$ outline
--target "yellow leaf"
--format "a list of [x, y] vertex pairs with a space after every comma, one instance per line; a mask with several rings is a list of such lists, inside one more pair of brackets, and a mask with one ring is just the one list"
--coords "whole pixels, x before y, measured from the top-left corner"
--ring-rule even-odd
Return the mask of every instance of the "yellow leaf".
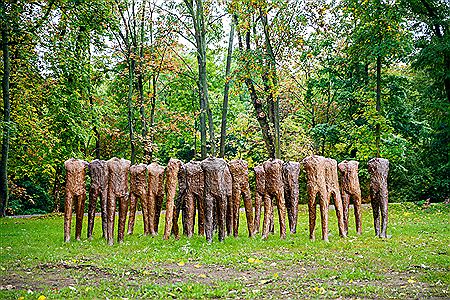
[[411, 278], [409, 280], [408, 278], [408, 283], [410, 283], [411, 284], [417, 282]]
[[44, 295], [40, 295], [38, 298], [38, 300], [46, 300], [47, 299]]
[[181, 261], [176, 264], [181, 267], [185, 265], [185, 262], [183, 261]]
[[254, 263], [255, 262], [255, 258], [248, 258], [248, 262], [250, 263]]
[[273, 276], [274, 279], [278, 279], [279, 278], [279, 274], [278, 273], [274, 273]]
[[202, 278], [206, 278], [207, 276], [204, 274], [199, 274], [198, 277]]
[[201, 264], [197, 264], [193, 266], [196, 268], [200, 268], [201, 266]]
[[19, 300], [24, 300], [26, 298], [22, 296], [17, 299]]

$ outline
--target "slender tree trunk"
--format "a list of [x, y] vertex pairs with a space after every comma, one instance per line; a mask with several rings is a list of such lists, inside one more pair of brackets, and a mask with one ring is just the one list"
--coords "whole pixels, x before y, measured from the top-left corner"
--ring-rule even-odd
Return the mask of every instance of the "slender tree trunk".
[[[381, 109], [381, 70], [382, 66], [381, 59], [381, 55], [377, 55], [376, 77], [377, 75], [376, 82], [376, 110], [379, 116]], [[379, 121], [376, 125], [376, 133], [375, 131], [376, 137], [376, 157], [380, 157], [380, 125]]]
[[228, 49], [226, 61], [225, 85], [224, 90], [224, 95], [222, 111], [221, 136], [220, 134], [220, 152], [219, 156], [223, 158], [225, 153], [226, 131], [226, 126], [228, 107], [228, 102], [229, 92], [230, 80], [229, 75], [230, 77], [231, 62], [233, 47], [233, 40], [234, 34], [235, 20], [233, 19], [231, 23], [229, 38]]
[[148, 154], [148, 159], [147, 163], [151, 163], [152, 159], [153, 159], [154, 149], [153, 142], [154, 144], [154, 129], [155, 119], [156, 99], [157, 88], [156, 83], [156, 77], [153, 73], [151, 79], [152, 84], [151, 89], [152, 89], [152, 93], [150, 101], [151, 101], [150, 116], [150, 125], [149, 123], [150, 131], [150, 136], [149, 140], [150, 142]]
[[133, 108], [132, 104], [133, 86], [133, 77], [135, 66], [135, 60], [129, 58], [128, 61], [129, 74], [128, 93], [127, 105], [128, 111], [127, 117], [128, 117], [129, 136], [130, 138], [131, 160], [131, 164], [133, 165], [135, 161], [135, 143], [134, 139], [133, 118]]
[[444, 85], [446, 92], [447, 100], [450, 104], [450, 55], [444, 54], [444, 76]]
[[[0, 217], [4, 217], [9, 198], [8, 187], [8, 178], [7, 174], [8, 166], [9, 144], [10, 130], [10, 88], [9, 84], [10, 76], [10, 66], [9, 43], [8, 26], [7, 28], [6, 20], [2, 20], [2, 26], [1, 30], [2, 40], [3, 64], [2, 91], [4, 107], [3, 115], [2, 145], [0, 167], [0, 192], [1, 196]], [[2, 6], [3, 13], [5, 13], [5, 8]]]
[[145, 111], [144, 101], [143, 80], [143, 70], [144, 64], [143, 65], [144, 52], [144, 36], [145, 32], [144, 28], [146, 1], [144, 1], [142, 5], [143, 5], [141, 17], [140, 31], [141, 30], [140, 34], [139, 61], [138, 85], [139, 95], [139, 103], [140, 107], [139, 111], [141, 120], [141, 128], [142, 126], [141, 134], [143, 146], [143, 152], [144, 162], [149, 163], [151, 162], [150, 152], [149, 146], [149, 142], [147, 138], [148, 132], [146, 116]]

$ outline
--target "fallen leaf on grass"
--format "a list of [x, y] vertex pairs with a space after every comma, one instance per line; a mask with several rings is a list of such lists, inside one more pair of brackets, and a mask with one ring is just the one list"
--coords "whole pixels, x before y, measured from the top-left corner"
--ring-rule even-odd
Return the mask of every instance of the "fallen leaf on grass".
[[208, 277], [204, 274], [199, 274], [198, 277], [202, 278], [206, 278]]
[[194, 265], [195, 268], [199, 268], [203, 265], [199, 264]]
[[250, 263], [253, 263], [258, 264], [263, 262], [263, 261], [257, 258], [249, 257], [247, 261]]
[[38, 298], [38, 300], [46, 300], [47, 299], [44, 295], [40, 295]]
[[185, 265], [185, 262], [183, 261], [181, 261], [176, 264], [181, 267]]
[[409, 280], [408, 278], [408, 283], [412, 284], [416, 282], [416, 281], [411, 278]]

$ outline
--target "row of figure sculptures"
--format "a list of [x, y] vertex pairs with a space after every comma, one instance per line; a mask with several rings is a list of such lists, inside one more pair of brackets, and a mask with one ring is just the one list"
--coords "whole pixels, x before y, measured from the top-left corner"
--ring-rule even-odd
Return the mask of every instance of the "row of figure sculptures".
[[[316, 207], [318, 202], [320, 209], [323, 240], [328, 241], [328, 208], [333, 197], [340, 237], [347, 237], [350, 199], [353, 198], [356, 227], [356, 232], [361, 235], [361, 194], [358, 176], [358, 161], [343, 161], [338, 164], [336, 160], [314, 155], [305, 158], [300, 162], [284, 162], [278, 159], [271, 159], [254, 168], [256, 183], [253, 206], [248, 174], [248, 164], [245, 160], [237, 159], [227, 163], [224, 159], [211, 157], [201, 161], [193, 161], [183, 164], [179, 159], [170, 159], [165, 168], [156, 163], [131, 165], [129, 160], [115, 158], [105, 161], [96, 159], [90, 163], [74, 158], [65, 161], [66, 177], [66, 195], [64, 221], [64, 237], [66, 242], [70, 241], [70, 234], [73, 203], [76, 211], [76, 239], [80, 240], [86, 195], [86, 167], [89, 171], [90, 181], [87, 238], [92, 239], [97, 198], [100, 198], [101, 215], [103, 236], [111, 246], [114, 242], [114, 228], [117, 202], [118, 208], [118, 229], [117, 237], [119, 244], [124, 238], [126, 219], [128, 213], [128, 235], [133, 233], [137, 205], [139, 200], [142, 210], [144, 235], [157, 235], [164, 196], [166, 200], [164, 239], [168, 239], [172, 233], [175, 238], [179, 237], [178, 219], [181, 212], [183, 233], [190, 238], [194, 233], [195, 219], [197, 214], [198, 235], [205, 235], [208, 242], [212, 241], [214, 230], [218, 230], [219, 242], [227, 235], [238, 236], [240, 203], [243, 198], [249, 236], [251, 237], [260, 232], [261, 207], [264, 207], [262, 236], [265, 240], [274, 230], [274, 209], [273, 205], [277, 205], [281, 238], [286, 238], [286, 212], [288, 217], [289, 229], [292, 234], [296, 233], [299, 191], [299, 175], [302, 163], [306, 173], [308, 198], [310, 239], [315, 239]], [[375, 158], [368, 161], [368, 170], [370, 174], [370, 193], [376, 236], [386, 237], [388, 202], [387, 178], [389, 167], [388, 159]], [[341, 174], [341, 181], [339, 184], [338, 169]]]

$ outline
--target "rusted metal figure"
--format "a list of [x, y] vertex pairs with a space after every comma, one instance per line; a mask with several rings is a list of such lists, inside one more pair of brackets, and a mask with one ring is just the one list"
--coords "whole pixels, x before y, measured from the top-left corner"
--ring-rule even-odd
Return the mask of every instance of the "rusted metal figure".
[[102, 228], [103, 238], [106, 238], [107, 232], [107, 202], [108, 180], [108, 170], [107, 161], [95, 159], [88, 165], [89, 173], [91, 179], [91, 183], [89, 193], [88, 221], [88, 228], [87, 235], [88, 239], [92, 239], [94, 224], [96, 204], [97, 198], [100, 197]]
[[[388, 182], [389, 162], [387, 159], [379, 158], [374, 158], [368, 161], [368, 170], [370, 174], [370, 194], [372, 209], [373, 209], [374, 225], [376, 236], [383, 238], [387, 238], [388, 209]], [[381, 222], [380, 219], [380, 212], [381, 214]], [[381, 231], [380, 228], [380, 223], [381, 225]]]
[[359, 236], [362, 232], [361, 215], [362, 215], [361, 206], [361, 192], [358, 175], [358, 168], [359, 162], [353, 160], [349, 161], [345, 160], [338, 164], [339, 170], [341, 174], [341, 193], [343, 205], [344, 225], [345, 231], [348, 235], [348, 223], [349, 213], [350, 199], [352, 198], [353, 202], [355, 218], [356, 226], [356, 231]]
[[149, 226], [148, 210], [147, 208], [148, 204], [147, 187], [147, 165], [143, 164], [139, 164], [137, 165], [132, 165], [130, 168], [130, 189], [129, 200], [130, 208], [128, 224], [128, 234], [132, 234], [133, 232], [135, 220], [137, 202], [139, 199], [141, 203], [143, 219], [144, 235], [148, 235], [150, 233]]
[[164, 239], [167, 240], [170, 236], [174, 223], [173, 224], [174, 218], [174, 214], [176, 218], [175, 203], [175, 198], [177, 190], [178, 180], [178, 174], [182, 164], [181, 160], [171, 158], [168, 163], [166, 170], [166, 181], [165, 185], [166, 191], [166, 214], [165, 218]]
[[232, 176], [232, 195], [231, 199], [232, 207], [232, 213], [233, 233], [236, 238], [238, 236], [239, 216], [240, 200], [242, 195], [243, 198], [247, 221], [247, 226], [249, 234], [249, 237], [252, 237], [254, 233], [253, 226], [253, 211], [248, 175], [248, 163], [244, 160], [239, 159], [230, 161], [228, 165], [230, 172]]
[[118, 200], [119, 206], [118, 238], [119, 243], [123, 242], [124, 237], [126, 217], [128, 208], [128, 179], [131, 162], [125, 159], [119, 159], [115, 157], [107, 161], [109, 175], [108, 192], [108, 206], [107, 211], [108, 219], [107, 228], [108, 226], [107, 236], [108, 244], [113, 246], [114, 240], [114, 223], [116, 208], [116, 200]]
[[265, 239], [267, 238], [270, 231], [270, 221], [273, 217], [273, 213], [272, 198], [274, 198], [276, 202], [278, 209], [279, 218], [280, 226], [280, 237], [285, 240], [286, 234], [286, 210], [284, 196], [284, 190], [282, 170], [283, 168], [283, 161], [276, 159], [272, 159], [267, 161], [263, 165], [265, 173], [265, 183], [266, 185], [264, 201], [264, 216], [263, 233], [262, 237]]
[[[338, 227], [339, 233], [341, 237], [346, 237], [346, 233], [344, 223], [342, 202], [339, 185], [338, 176], [337, 165], [337, 161], [333, 159], [329, 158], [325, 158], [325, 179], [327, 191], [327, 205], [329, 205], [331, 201], [331, 197], [333, 197], [334, 201], [335, 210], [338, 222]], [[328, 212], [328, 206], [327, 209]]]
[[256, 180], [255, 203], [255, 209], [254, 226], [253, 224], [254, 232], [255, 234], [259, 233], [260, 227], [261, 207], [263, 204], [265, 193], [265, 174], [264, 169], [262, 165], [257, 165], [259, 166], [254, 167], [255, 176]]
[[149, 233], [153, 236], [157, 235], [158, 231], [160, 215], [162, 207], [162, 203], [164, 198], [164, 172], [165, 168], [154, 162], [147, 166], [148, 173], [147, 206], [142, 208], [147, 210], [146, 214]]
[[283, 165], [284, 197], [285, 196], [286, 207], [288, 215], [289, 225], [291, 235], [296, 233], [296, 228], [298, 216], [298, 209], [299, 187], [299, 182], [298, 184], [300, 168], [300, 163], [296, 162], [285, 162]]
[[70, 237], [72, 214], [72, 206], [75, 199], [76, 221], [76, 231], [75, 236], [77, 240], [81, 239], [82, 224], [84, 213], [84, 208], [86, 197], [86, 186], [85, 181], [86, 167], [88, 163], [82, 160], [72, 158], [64, 162], [66, 173], [66, 194], [65, 203], [64, 226], [64, 238], [65, 242], [70, 242]]

